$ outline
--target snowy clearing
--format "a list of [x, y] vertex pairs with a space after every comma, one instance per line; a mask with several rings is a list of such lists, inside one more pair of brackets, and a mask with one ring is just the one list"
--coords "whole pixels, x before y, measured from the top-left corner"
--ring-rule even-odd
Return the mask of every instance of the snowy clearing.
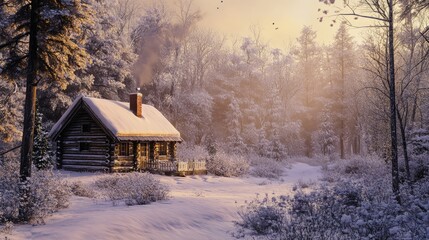
[[[17, 240], [22, 239], [122, 239], [232, 239], [231, 233], [234, 229], [234, 221], [238, 220], [237, 211], [244, 201], [253, 199], [256, 195], [268, 193], [287, 194], [291, 192], [293, 185], [299, 182], [316, 181], [321, 175], [321, 168], [317, 166], [312, 166], [302, 163], [294, 163], [290, 169], [286, 169], [284, 174], [278, 181], [252, 177], [236, 178], [227, 178], [208, 175], [180, 177], [162, 176], [155, 176], [163, 183], [168, 185], [171, 190], [171, 199], [141, 206], [113, 206], [111, 201], [72, 196], [70, 208], [59, 211], [47, 219], [45, 225], [34, 226], [28, 225], [15, 225], [12, 235], [6, 235], [7, 239]], [[60, 172], [70, 181], [80, 181], [89, 184], [103, 174], [67, 172]]]

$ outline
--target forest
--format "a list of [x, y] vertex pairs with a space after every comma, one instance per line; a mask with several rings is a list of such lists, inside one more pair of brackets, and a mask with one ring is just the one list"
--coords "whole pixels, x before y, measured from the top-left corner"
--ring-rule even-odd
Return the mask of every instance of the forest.
[[[205, 15], [190, 1], [180, 0], [172, 4], [160, 3], [144, 4], [137, 0], [112, 1], [94, 0], [47, 1], [0, 0], [0, 153], [22, 144], [21, 154], [36, 151], [43, 151], [43, 157], [32, 157], [37, 162], [53, 158], [53, 153], [42, 146], [50, 146], [46, 139], [42, 139], [76, 97], [82, 95], [129, 102], [128, 95], [141, 87], [144, 103], [156, 106], [179, 131], [184, 141], [182, 147], [223, 154], [248, 159], [269, 159], [273, 162], [287, 162], [297, 158], [324, 164], [359, 159], [361, 165], [383, 166], [389, 192], [400, 203], [409, 201], [414, 189], [426, 188], [417, 198], [427, 215], [429, 162], [429, 5], [427, 1], [412, 0], [366, 1], [313, 1], [320, 6], [320, 25], [330, 25], [337, 30], [329, 44], [317, 42], [317, 26], [302, 26], [299, 36], [284, 49], [274, 48], [261, 35], [260, 25], [250, 25], [248, 35], [233, 39], [199, 24]], [[357, 27], [365, 29], [358, 40], [350, 33]], [[280, 234], [271, 237], [291, 239], [298, 237]], [[34, 106], [28, 113], [24, 108], [31, 105], [30, 99], [34, 99]], [[244, 229], [253, 227], [244, 220], [240, 225]], [[34, 137], [34, 145], [23, 146]], [[318, 194], [330, 194], [332, 189]], [[422, 222], [428, 226], [427, 216]]]

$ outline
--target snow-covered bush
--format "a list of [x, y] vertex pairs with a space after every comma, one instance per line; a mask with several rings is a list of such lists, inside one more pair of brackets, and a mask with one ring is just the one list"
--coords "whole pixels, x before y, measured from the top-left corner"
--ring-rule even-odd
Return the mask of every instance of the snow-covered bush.
[[[242, 221], [236, 222], [236, 225], [242, 227], [242, 230], [246, 229], [250, 230], [250, 234], [264, 235], [268, 235], [275, 234], [281, 232], [284, 227], [284, 224], [286, 220], [286, 212], [284, 207], [278, 204], [277, 196], [268, 197], [270, 196], [267, 193], [263, 199], [259, 199], [258, 194], [255, 199], [249, 202], [246, 206], [242, 206], [238, 213]], [[241, 235], [245, 232], [241, 231]], [[283, 200], [279, 199], [281, 201]]]
[[[70, 189], [67, 183], [58, 176], [49, 170], [43, 171], [37, 171], [33, 168], [33, 173], [28, 183], [29, 191], [29, 203], [24, 211], [28, 214], [28, 218], [34, 223], [43, 223], [44, 218], [45, 218], [54, 212], [60, 209], [68, 206], [70, 193]], [[0, 223], [9, 222], [7, 221], [18, 222], [19, 197], [19, 185], [18, 162], [11, 158], [10, 161], [6, 161], [5, 164], [0, 167]]]
[[71, 195], [70, 187], [66, 181], [62, 179], [59, 175], [50, 170], [40, 170], [38, 171], [34, 171], [30, 183], [31, 194], [30, 196], [31, 208], [30, 212], [33, 220], [37, 223], [43, 223], [44, 218], [45, 218], [54, 212], [60, 209], [68, 207], [69, 203], [69, 199]]
[[428, 156], [429, 154], [429, 131], [425, 129], [415, 129], [415, 130], [411, 132], [410, 148], [412, 155], [416, 156], [423, 155]]
[[264, 157], [252, 156], [250, 157], [252, 168], [251, 166], [250, 173], [251, 175], [257, 177], [271, 178], [275, 179], [279, 178], [282, 174], [283, 173], [284, 163], [276, 161], [273, 159]]
[[[0, 233], [3, 233], [8, 235], [12, 234], [13, 228], [14, 230], [14, 224], [11, 222], [6, 222], [3, 227], [0, 227]], [[6, 240], [7, 240], [6, 236], [5, 239]]]
[[313, 180], [310, 180], [306, 181], [299, 179], [295, 185], [294, 185], [292, 189], [293, 191], [297, 191], [298, 189], [302, 190], [304, 189], [308, 189], [318, 184]]
[[9, 221], [16, 221], [18, 215], [19, 199], [19, 194], [18, 196], [19, 188], [19, 166], [17, 163], [10, 161], [13, 159], [6, 159], [2, 165], [0, 165], [0, 224]]
[[[269, 239], [427, 239], [428, 235], [429, 219], [427, 212], [429, 208], [427, 201], [405, 199], [402, 205], [398, 204], [393, 197], [383, 202], [372, 201], [362, 198], [362, 185], [351, 185], [347, 183], [342, 183], [332, 188], [321, 188], [310, 193], [298, 192], [294, 197], [283, 197], [267, 196], [261, 200], [255, 200], [251, 202], [239, 212], [241, 219], [237, 224], [239, 237], [264, 235]], [[353, 188], [347, 189], [343, 188], [346, 186]]]
[[71, 191], [73, 195], [83, 197], [93, 198], [96, 196], [96, 192], [93, 190], [89, 188], [80, 181], [78, 181], [70, 184]]
[[178, 147], [177, 158], [181, 161], [193, 161], [191, 160], [200, 161], [204, 161], [208, 159], [209, 158], [209, 154], [206, 148], [203, 147], [198, 145], [194, 145], [187, 143], [183, 143]]
[[[407, 185], [401, 186], [401, 205], [397, 202], [391, 190], [391, 185], [388, 166], [377, 158], [364, 159], [356, 158], [350, 161], [339, 161], [325, 173], [331, 181], [322, 183], [312, 191], [297, 191], [295, 195], [290, 197], [282, 197], [268, 196], [261, 200], [255, 200], [246, 205], [239, 213], [241, 219], [237, 223], [239, 237], [254, 237], [262, 235], [268, 239], [429, 239], [429, 182], [427, 177], [413, 184], [414, 191], [408, 191]], [[283, 213], [282, 217], [278, 217], [278, 213]], [[261, 226], [267, 230], [261, 231]], [[268, 213], [273, 215], [267, 218]], [[268, 220], [263, 223], [264, 219]]]
[[331, 175], [336, 175], [336, 177], [358, 178], [362, 178], [363, 176], [370, 177], [379, 177], [384, 176], [390, 173], [389, 166], [383, 160], [376, 156], [368, 156], [364, 157], [358, 156], [353, 156], [351, 159], [339, 160], [335, 162], [332, 168], [328, 169], [326, 174]]
[[425, 156], [427, 157], [417, 156], [419, 157], [414, 157], [413, 161], [410, 162], [410, 167], [412, 175], [412, 180], [415, 181], [419, 181], [425, 178], [429, 177], [429, 157]]
[[218, 151], [213, 157], [208, 160], [206, 165], [208, 172], [220, 176], [230, 177], [235, 176], [241, 176], [248, 173], [250, 167], [249, 163], [243, 156], [232, 153], [227, 153], [222, 151]]
[[169, 190], [166, 185], [162, 184], [149, 173], [141, 173], [133, 172], [135, 173], [115, 174], [106, 176], [99, 179], [95, 182], [95, 186], [104, 192], [105, 195], [116, 204], [120, 201], [124, 201], [126, 205], [141, 205], [148, 204], [155, 201], [168, 199], [169, 195]]

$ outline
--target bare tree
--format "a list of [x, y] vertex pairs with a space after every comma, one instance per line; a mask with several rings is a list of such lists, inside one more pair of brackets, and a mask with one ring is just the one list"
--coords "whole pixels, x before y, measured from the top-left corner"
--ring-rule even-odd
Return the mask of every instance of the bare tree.
[[[343, 17], [345, 22], [352, 25], [348, 17], [352, 17], [355, 19], [362, 18], [375, 21], [375, 24], [363, 27], [378, 27], [387, 28], [388, 34], [386, 39], [388, 44], [388, 70], [387, 72], [389, 80], [388, 85], [389, 92], [390, 120], [391, 155], [392, 181], [392, 189], [398, 201], [400, 201], [399, 171], [398, 166], [398, 156], [397, 133], [397, 117], [396, 98], [395, 75], [395, 61], [394, 42], [395, 38], [394, 31], [394, 25], [396, 24], [395, 7], [397, 4], [397, 0], [388, 0], [384, 1], [380, 0], [345, 0], [344, 2], [343, 9], [334, 15], [337, 16]], [[332, 4], [336, 1], [329, 1], [325, 0], [324, 4]]]

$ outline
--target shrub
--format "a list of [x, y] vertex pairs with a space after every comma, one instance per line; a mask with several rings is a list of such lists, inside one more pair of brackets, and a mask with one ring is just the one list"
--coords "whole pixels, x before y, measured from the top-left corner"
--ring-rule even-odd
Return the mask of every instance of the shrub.
[[267, 193], [263, 199], [259, 199], [258, 196], [253, 200], [246, 206], [242, 207], [238, 213], [241, 218], [242, 222], [236, 222], [237, 225], [243, 228], [250, 230], [252, 234], [263, 235], [267, 235], [274, 234], [280, 232], [284, 225], [285, 218], [286, 214], [285, 210], [282, 206], [278, 204], [276, 197], [269, 198]]
[[241, 176], [248, 173], [249, 169], [249, 162], [240, 155], [238, 155], [231, 153], [226, 153], [222, 151], [218, 151], [212, 158], [208, 160], [206, 165], [208, 172], [215, 174], [215, 175], [228, 177], [237, 176]]
[[94, 198], [96, 195], [95, 191], [94, 191], [83, 184], [82, 182], [78, 181], [71, 184], [70, 185], [71, 191], [73, 194], [74, 195], [82, 197]]
[[[11, 222], [6, 222], [2, 228], [0, 228], [0, 233], [5, 233], [3, 234], [11, 235], [13, 231], [14, 227], [14, 224]], [[7, 240], [7, 238], [4, 239]]]
[[304, 189], [308, 189], [313, 186], [316, 185], [316, 182], [312, 180], [306, 181], [299, 179], [295, 185], [294, 185], [292, 189], [293, 191], [297, 191], [298, 189], [302, 190]]
[[351, 159], [339, 160], [336, 161], [332, 168], [329, 169], [327, 173], [329, 175], [335, 175], [336, 178], [345, 177], [349, 178], [358, 179], [365, 177], [375, 177], [387, 175], [389, 174], [389, 166], [382, 160], [376, 156], [360, 157], [362, 156], [353, 156]]
[[357, 191], [351, 190], [344, 193], [344, 188], [339, 186], [331, 189], [327, 188], [321, 188], [310, 193], [299, 192], [291, 198], [285, 197], [267, 197], [262, 200], [255, 200], [248, 204], [238, 215], [242, 218], [237, 223], [241, 237], [262, 235], [270, 239], [424, 239], [428, 237], [429, 218], [427, 214], [428, 208], [423, 201], [410, 201], [404, 198], [406, 204], [400, 205], [392, 198], [387, 201], [379, 203], [360, 199], [359, 194], [361, 186], [355, 186]]
[[16, 221], [18, 215], [19, 199], [19, 165], [10, 159], [6, 159], [6, 161], [0, 167], [0, 224], [8, 221]]
[[30, 200], [32, 206], [30, 212], [32, 216], [33, 221], [37, 223], [44, 223], [44, 219], [51, 214], [56, 211], [60, 209], [68, 207], [69, 203], [69, 199], [71, 195], [71, 191], [68, 183], [64, 180], [58, 175], [53, 173], [53, 171], [49, 170], [43, 170], [38, 171], [34, 171], [33, 176], [30, 181], [30, 187], [31, 191]]
[[[429, 203], [429, 182], [427, 178], [421, 180], [413, 185], [415, 191], [407, 191], [407, 185], [402, 186], [401, 205], [396, 201], [391, 190], [391, 185], [386, 167], [371, 160], [356, 159], [352, 161], [342, 161], [325, 173], [333, 176], [334, 181], [328, 185], [324, 183], [311, 192], [298, 191], [293, 197], [271, 197], [252, 201], [239, 212], [240, 220], [237, 224], [239, 237], [253, 237], [261, 235], [269, 239], [429, 239]], [[282, 217], [278, 217], [278, 213], [282, 213]], [[265, 219], [269, 219], [265, 223], [261, 223]], [[353, 169], [353, 171], [346, 171], [346, 169]], [[265, 216], [271, 213], [271, 217]]]
[[257, 177], [261, 177], [273, 179], [277, 179], [282, 175], [284, 166], [282, 163], [270, 158], [253, 156], [251, 159], [252, 167], [250, 171], [250, 175]]
[[[29, 192], [28, 199], [29, 203], [24, 211], [26, 212], [28, 219], [35, 224], [42, 223], [47, 216], [60, 209], [68, 206], [70, 194], [70, 189], [67, 183], [50, 170], [40, 171], [33, 169], [33, 174], [31, 178], [29, 178], [28, 185]], [[4, 165], [0, 169], [0, 223], [11, 221], [12, 222], [18, 222], [19, 202], [19, 186], [20, 184], [18, 170], [18, 163], [11, 158], [10, 161], [6, 161]]]
[[124, 201], [126, 205], [141, 205], [148, 204], [155, 201], [168, 199], [169, 190], [166, 185], [162, 184], [149, 173], [141, 173], [133, 172], [135, 173], [117, 174], [111, 175], [100, 178], [95, 182], [95, 186], [102, 190], [106, 196], [116, 204], [120, 201]]
[[419, 181], [429, 176], [429, 156], [425, 155], [427, 156], [419, 156], [413, 157], [413, 161], [410, 161], [410, 170], [412, 174], [412, 181]]

